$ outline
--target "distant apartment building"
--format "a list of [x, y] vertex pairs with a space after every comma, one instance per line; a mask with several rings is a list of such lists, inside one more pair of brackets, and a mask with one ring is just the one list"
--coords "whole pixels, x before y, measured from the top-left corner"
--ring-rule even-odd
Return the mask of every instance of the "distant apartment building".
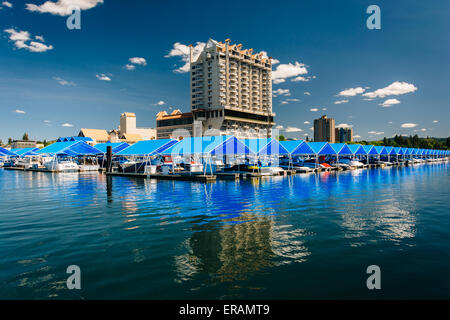
[[171, 138], [176, 139], [180, 138], [180, 136], [194, 136], [194, 124], [193, 115], [191, 112], [187, 113], [183, 113], [178, 109], [169, 114], [164, 111], [159, 112], [156, 117], [156, 133], [157, 139], [167, 139]]
[[197, 130], [201, 130], [204, 135], [208, 130], [215, 129], [220, 135], [230, 134], [240, 138], [255, 138], [270, 137], [275, 115], [272, 111], [272, 80], [271, 76], [272, 70], [271, 58], [265, 56], [263, 52], [253, 54], [253, 49], [243, 49], [241, 44], [231, 46], [229, 38], [223, 43], [210, 39], [201, 53], [194, 59], [192, 46], [190, 46], [190, 104], [194, 122], [198, 121], [196, 125]]
[[336, 142], [344, 143], [353, 141], [353, 129], [350, 127], [341, 127], [335, 129], [335, 136]]
[[111, 142], [118, 142], [123, 141], [129, 143], [135, 143], [142, 140], [149, 140], [156, 139], [156, 130], [152, 128], [136, 128], [136, 116], [134, 113], [126, 112], [120, 115], [119, 128], [108, 131], [103, 129], [92, 129], [82, 128], [77, 136], [82, 137], [88, 137], [92, 138], [94, 144], [98, 143]]
[[11, 143], [11, 147], [12, 149], [21, 148], [35, 148], [37, 147], [37, 143], [36, 141], [26, 140], [15, 140]]
[[320, 118], [314, 120], [314, 141], [317, 142], [326, 142], [333, 143], [336, 141], [335, 134], [336, 134], [335, 129], [335, 120], [324, 115]]

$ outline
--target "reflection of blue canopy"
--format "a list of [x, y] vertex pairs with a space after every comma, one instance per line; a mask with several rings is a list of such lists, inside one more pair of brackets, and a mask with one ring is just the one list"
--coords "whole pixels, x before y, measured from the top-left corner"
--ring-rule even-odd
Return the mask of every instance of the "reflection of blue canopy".
[[353, 155], [366, 155], [366, 153], [362, 145], [358, 144], [349, 144], [348, 146], [351, 151]]
[[13, 152], [18, 155], [22, 157], [24, 156], [31, 155], [36, 155], [36, 151], [40, 150], [38, 149], [40, 148], [17, 148], [15, 149], [11, 149], [11, 152]]
[[367, 155], [378, 155], [378, 153], [374, 146], [372, 145], [364, 145], [363, 147], [365, 152], [366, 152]]
[[138, 156], [146, 156], [155, 155], [164, 151], [179, 142], [174, 139], [160, 139], [158, 140], [146, 140], [140, 141], [116, 153], [116, 155], [129, 156], [135, 155]]
[[377, 154], [382, 155], [387, 155], [388, 153], [385, 147], [383, 146], [376, 146], [374, 147], [377, 153]]
[[83, 141], [67, 141], [65, 142], [56, 142], [40, 150], [36, 151], [37, 154], [61, 155], [77, 156], [82, 155], [96, 155], [101, 153], [101, 151], [89, 145]]
[[160, 154], [167, 155], [228, 155], [245, 154], [254, 153], [245, 144], [233, 136], [228, 135], [226, 136], [213, 136], [195, 137], [185, 138], [179, 142]]
[[289, 141], [280, 141], [280, 143], [283, 147], [284, 149], [288, 151], [288, 153], [292, 154], [292, 152], [296, 149], [302, 144], [306, 141], [302, 140], [291, 140]]
[[0, 156], [17, 156], [17, 154], [13, 152], [11, 152], [11, 151], [4, 148], [0, 147]]
[[114, 154], [130, 146], [128, 143], [124, 142], [118, 142], [114, 143], [109, 142], [105, 143], [100, 143], [95, 145], [95, 148], [99, 149], [102, 153], [106, 153], [107, 151], [107, 147], [110, 146], [112, 147], [112, 153]]
[[333, 143], [329, 145], [332, 147], [335, 152], [335, 154], [342, 155], [352, 155], [353, 153], [352, 151], [346, 143]]
[[283, 147], [278, 140], [271, 138], [263, 138], [259, 139], [241, 139], [240, 141], [244, 143], [246, 147], [247, 147], [254, 153], [262, 155], [270, 155], [289, 154], [288, 150]]

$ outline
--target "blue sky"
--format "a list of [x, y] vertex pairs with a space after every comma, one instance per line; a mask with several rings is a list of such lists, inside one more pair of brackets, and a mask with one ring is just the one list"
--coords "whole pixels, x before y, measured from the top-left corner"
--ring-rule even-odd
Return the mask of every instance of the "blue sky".
[[[353, 126], [356, 138], [373, 140], [398, 134], [445, 137], [450, 135], [449, 117], [450, 31], [450, 2], [446, 0], [426, 1], [367, 1], [359, 0], [337, 1], [261, 1], [255, 2], [229, 1], [168, 1], [70, 0], [82, 4], [81, 30], [70, 30], [66, 27], [67, 11], [62, 2], [53, 0], [43, 5], [43, 0], [13, 1], [0, 1], [0, 139], [20, 138], [25, 131], [34, 139], [54, 139], [60, 136], [76, 135], [81, 127], [111, 129], [118, 127], [119, 113], [127, 111], [136, 113], [139, 127], [154, 127], [156, 112], [173, 108], [189, 111], [189, 74], [176, 71], [184, 66], [183, 56], [175, 54], [186, 45], [205, 42], [210, 38], [222, 41], [229, 37], [233, 43], [242, 43], [243, 47], [266, 52], [280, 62], [272, 67], [280, 79], [274, 85], [273, 111], [277, 114], [275, 119], [284, 135], [296, 138], [311, 137], [313, 119], [325, 114], [336, 119], [336, 124]], [[381, 30], [369, 30], [366, 26], [366, 7], [375, 3], [381, 8]]]

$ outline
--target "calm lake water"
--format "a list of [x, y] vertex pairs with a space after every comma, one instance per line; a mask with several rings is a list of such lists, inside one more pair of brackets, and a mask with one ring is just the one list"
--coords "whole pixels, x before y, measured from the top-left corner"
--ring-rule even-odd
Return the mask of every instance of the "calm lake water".
[[[208, 184], [188, 182], [158, 181], [117, 177], [109, 178], [95, 173], [77, 174], [51, 174], [0, 170], [0, 299], [118, 299], [287, 299], [332, 298], [450, 298], [450, 183], [449, 163], [400, 168], [378, 169], [265, 178], [258, 180], [224, 181]], [[381, 290], [369, 291], [366, 286], [366, 267], [377, 264], [381, 269]], [[66, 286], [66, 267], [77, 264], [81, 269], [81, 290], [68, 290]]]

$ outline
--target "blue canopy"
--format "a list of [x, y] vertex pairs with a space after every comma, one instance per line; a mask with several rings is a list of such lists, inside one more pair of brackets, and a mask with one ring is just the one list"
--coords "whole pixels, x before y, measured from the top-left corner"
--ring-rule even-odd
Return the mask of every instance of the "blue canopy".
[[292, 154], [292, 152], [296, 149], [302, 144], [306, 141], [302, 140], [292, 140], [290, 141], [280, 141], [280, 143], [283, 147], [284, 149], [288, 151], [288, 153]]
[[62, 137], [58, 138], [56, 142], [62, 142], [77, 141], [93, 142], [92, 138], [88, 137], [82, 137], [75, 136], [71, 137]]
[[378, 153], [374, 146], [372, 145], [364, 145], [363, 147], [367, 155], [378, 155]]
[[74, 156], [85, 155], [96, 155], [102, 152], [96, 148], [89, 145], [83, 141], [67, 141], [65, 142], [56, 142], [40, 150], [36, 151], [37, 154], [61, 155], [65, 154], [66, 155]]
[[388, 155], [392, 154], [394, 148], [391, 146], [386, 146], [385, 148]]
[[116, 155], [129, 156], [148, 156], [155, 155], [161, 153], [172, 146], [178, 143], [178, 141], [174, 139], [160, 139], [158, 140], [146, 140], [140, 141], [116, 153]]
[[246, 147], [247, 147], [254, 153], [267, 155], [271, 155], [276, 154], [276, 155], [283, 154], [289, 154], [288, 150], [283, 147], [278, 140], [271, 138], [262, 138], [260, 139], [241, 139], [240, 141], [244, 143]]
[[328, 142], [305, 142], [292, 152], [292, 154], [305, 155], [335, 155], [336, 151], [332, 148]]
[[95, 145], [95, 147], [103, 153], [106, 153], [107, 151], [107, 147], [110, 146], [112, 147], [112, 153], [114, 154], [130, 146], [128, 143], [124, 142], [118, 142], [114, 143], [108, 142], [106, 143], [100, 143]]
[[247, 154], [254, 153], [242, 142], [233, 136], [227, 135], [225, 136], [209, 136], [185, 138], [176, 144], [172, 146], [160, 154], [167, 155], [217, 155], [226, 155]]
[[366, 155], [366, 153], [362, 145], [360, 144], [349, 144], [348, 146], [351, 151], [353, 155]]
[[404, 153], [403, 149], [400, 147], [394, 147], [394, 154], [399, 155], [403, 155]]
[[18, 155], [22, 157], [28, 155], [36, 155], [36, 151], [40, 150], [38, 149], [40, 148], [18, 148], [14, 149], [11, 149], [11, 152], [13, 152]]
[[353, 155], [353, 153], [352, 151], [346, 143], [333, 143], [329, 145], [333, 148], [333, 149], [335, 152], [335, 154], [342, 155]]
[[387, 155], [388, 153], [385, 147], [383, 146], [376, 146], [374, 147], [377, 153], [377, 154], [382, 155]]
[[2, 147], [0, 147], [0, 156], [17, 156], [17, 154], [6, 149]]

